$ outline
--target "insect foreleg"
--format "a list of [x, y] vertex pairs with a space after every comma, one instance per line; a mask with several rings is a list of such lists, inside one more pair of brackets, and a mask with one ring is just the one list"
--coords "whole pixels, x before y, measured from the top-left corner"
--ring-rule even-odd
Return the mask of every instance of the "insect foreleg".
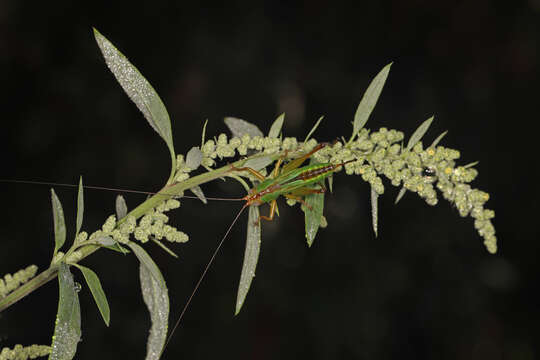
[[253, 176], [257, 177], [260, 181], [262, 181], [266, 180], [266, 177], [259, 172], [249, 167], [243, 167], [239, 168], [234, 166], [235, 165], [231, 165], [231, 171], [246, 171], [250, 172]]

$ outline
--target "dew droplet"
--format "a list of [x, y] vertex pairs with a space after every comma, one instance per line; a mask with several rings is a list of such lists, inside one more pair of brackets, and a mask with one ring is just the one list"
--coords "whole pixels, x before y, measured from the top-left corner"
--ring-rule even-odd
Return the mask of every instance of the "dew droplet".
[[80, 283], [76, 282], [74, 282], [74, 289], [76, 293], [80, 292], [82, 288], [82, 285]]

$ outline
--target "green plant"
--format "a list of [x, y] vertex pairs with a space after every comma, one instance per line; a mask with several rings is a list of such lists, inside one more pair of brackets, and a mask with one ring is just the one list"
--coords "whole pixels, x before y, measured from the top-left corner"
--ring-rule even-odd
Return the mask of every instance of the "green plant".
[[[0, 280], [0, 312], [57, 276], [59, 280], [59, 303], [55, 330], [51, 347], [34, 345], [27, 347], [17, 346], [12, 350], [5, 347], [0, 354], [0, 360], [41, 356], [49, 353], [52, 359], [73, 359], [81, 334], [79, 300], [70, 267], [81, 270], [105, 323], [109, 324], [110, 315], [108, 303], [98, 277], [91, 269], [80, 265], [80, 261], [100, 249], [105, 248], [125, 254], [132, 252], [140, 260], [140, 275], [143, 297], [151, 314], [152, 326], [148, 342], [147, 359], [158, 359], [166, 343], [168, 324], [169, 302], [165, 280], [156, 264], [138, 243], [154, 242], [171, 254], [175, 254], [162, 241], [185, 242], [189, 239], [186, 234], [167, 224], [168, 219], [166, 212], [179, 207], [184, 191], [189, 190], [205, 203], [206, 199], [200, 185], [219, 178], [235, 178], [249, 191], [247, 180], [255, 184], [258, 179], [251, 174], [232, 171], [233, 167], [246, 167], [265, 173], [267, 167], [279, 159], [296, 159], [316, 147], [319, 143], [312, 137], [323, 118], [320, 118], [303, 141], [282, 135], [284, 113], [274, 121], [267, 136], [254, 125], [240, 119], [226, 117], [225, 121], [232, 133], [232, 139], [223, 134], [211, 139], [206, 139], [206, 122], [203, 128], [201, 146], [193, 147], [185, 156], [176, 154], [173, 143], [170, 120], [162, 101], [148, 82], [128, 60], [98, 31], [94, 30], [95, 37], [109, 67], [124, 90], [141, 111], [148, 122], [167, 144], [171, 157], [171, 172], [163, 188], [130, 212], [121, 196], [117, 198], [116, 214], [107, 219], [101, 229], [90, 234], [82, 230], [84, 203], [82, 178], [79, 183], [75, 232], [71, 246], [63, 253], [67, 235], [62, 206], [55, 192], [51, 190], [55, 236], [55, 245], [49, 268], [36, 276], [37, 267], [32, 266]], [[345, 173], [359, 175], [370, 184], [373, 230], [377, 235], [378, 223], [378, 197], [384, 193], [383, 175], [395, 186], [402, 186], [396, 202], [408, 191], [416, 193], [430, 205], [438, 204], [437, 188], [444, 198], [456, 206], [461, 216], [472, 216], [475, 220], [475, 226], [490, 254], [497, 251], [495, 231], [491, 221], [495, 213], [483, 207], [490, 195], [468, 185], [478, 175], [473, 163], [458, 167], [459, 151], [438, 145], [445, 133], [436, 138], [428, 147], [421, 141], [433, 120], [433, 116], [422, 123], [405, 144], [403, 132], [382, 128], [373, 132], [364, 127], [378, 99], [392, 65], [388, 63], [372, 81], [360, 103], [354, 117], [352, 135], [347, 139], [343, 138], [315, 152], [310, 159], [312, 163], [344, 164]], [[246, 248], [235, 312], [240, 310], [251, 283], [259, 254], [261, 234], [259, 225], [255, 225], [260, 216], [257, 206], [250, 206]], [[314, 241], [318, 228], [327, 224], [323, 214], [324, 194], [308, 194], [305, 199], [306, 237], [309, 247]], [[218, 161], [237, 156], [241, 158], [218, 168]], [[288, 205], [294, 205], [298, 199], [287, 199]], [[200, 169], [204, 170], [194, 177], [191, 173]], [[330, 175], [328, 182], [331, 190], [333, 182]]]

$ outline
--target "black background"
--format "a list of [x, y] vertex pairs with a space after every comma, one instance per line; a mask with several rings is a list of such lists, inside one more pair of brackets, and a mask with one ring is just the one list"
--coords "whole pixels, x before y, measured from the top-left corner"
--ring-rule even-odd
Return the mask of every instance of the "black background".
[[[199, 144], [203, 120], [209, 119], [207, 134], [212, 136], [227, 131], [221, 118], [233, 115], [253, 122], [266, 132], [277, 115], [286, 111], [285, 135], [303, 138], [321, 114], [326, 117], [314, 137], [324, 141], [350, 136], [352, 119], [357, 105], [371, 78], [387, 63], [394, 62], [389, 78], [367, 128], [387, 127], [404, 131], [407, 138], [422, 121], [435, 113], [436, 119], [426, 137], [426, 143], [448, 129], [443, 145], [461, 150], [463, 164], [478, 160], [480, 175], [472, 185], [492, 194], [487, 206], [495, 210], [499, 244], [498, 255], [487, 254], [470, 218], [463, 219], [445, 200], [433, 208], [409, 193], [396, 207], [392, 203], [398, 191], [386, 182], [386, 193], [380, 199], [380, 236], [375, 239], [370, 226], [369, 188], [359, 177], [335, 176], [334, 193], [325, 198], [329, 228], [321, 230], [312, 248], [305, 246], [301, 211], [282, 205], [280, 219], [263, 226], [263, 243], [255, 281], [240, 315], [232, 316], [242, 260], [246, 219], [244, 215], [222, 250], [165, 353], [165, 358], [208, 358], [218, 356], [240, 359], [304, 358], [417, 359], [533, 359], [539, 357], [538, 264], [537, 196], [538, 91], [532, 87], [537, 84], [540, 1], [410, 1], [360, 2], [352, 8], [315, 0], [294, 5], [288, 2], [232, 2], [219, 6], [177, 2], [29, 2], [4, 0], [0, 2], [0, 81], [2, 178], [76, 183], [81, 174], [86, 184], [152, 191], [160, 188], [169, 173], [168, 151], [107, 70], [90, 29], [95, 26], [130, 58], [157, 90], [171, 114], [176, 152], [182, 153]], [[78, 349], [77, 359], [144, 357], [149, 318], [139, 292], [137, 259], [100, 251], [82, 262], [99, 273], [111, 307], [111, 327], [105, 327], [86, 287], [81, 292], [83, 340]], [[53, 249], [52, 220], [48, 187], [2, 183], [0, 274], [11, 273], [32, 263], [45, 270]], [[186, 200], [170, 221], [191, 236], [190, 242], [175, 247], [181, 258], [176, 261], [154, 246], [146, 246], [167, 278], [171, 300], [171, 317], [175, 320], [211, 253], [240, 206], [236, 203], [210, 202], [206, 207], [195, 200]], [[57, 286], [55, 280], [0, 314], [0, 347], [50, 342], [57, 303]], [[115, 193], [87, 190], [84, 229], [95, 230], [114, 209]], [[203, 187], [208, 196], [239, 197], [244, 191], [237, 183], [216, 181]], [[64, 206], [69, 230], [74, 228], [76, 191], [55, 186]], [[144, 196], [126, 196], [130, 208], [144, 200]]]

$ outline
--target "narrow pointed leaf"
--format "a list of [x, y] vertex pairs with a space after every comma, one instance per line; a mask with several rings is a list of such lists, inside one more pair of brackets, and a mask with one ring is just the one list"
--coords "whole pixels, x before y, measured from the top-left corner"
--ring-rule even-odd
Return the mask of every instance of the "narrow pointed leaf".
[[53, 216], [55, 243], [54, 256], [65, 242], [66, 238], [66, 229], [63, 209], [61, 203], [53, 189], [51, 189], [51, 196]]
[[168, 327], [169, 307], [169, 300], [167, 287], [162, 286], [155, 278], [145, 265], [140, 263], [140, 280], [143, 299], [149, 311], [151, 320], [151, 326], [149, 336], [147, 342], [147, 351], [146, 360], [157, 360], [160, 358], [166, 339]]
[[142, 247], [137, 244], [133, 242], [129, 242], [128, 245], [132, 250], [142, 265], [144, 265], [157, 282], [162, 288], [166, 289], [165, 281], [158, 267], [148, 254]]
[[203, 157], [203, 153], [201, 151], [198, 147], [192, 147], [186, 156], [186, 166], [193, 170], [197, 169], [200, 165], [202, 161]]
[[317, 121], [310, 131], [306, 137], [304, 141], [304, 143], [308, 141], [311, 136], [316, 130], [321, 122], [323, 120], [324, 116], [321, 116]]
[[433, 146], [433, 148], [437, 146], [440, 141], [441, 141], [448, 132], [448, 131], [449, 130], [445, 131], [436, 138], [433, 142], [431, 146], [432, 148]]
[[331, 194], [333, 191], [333, 177], [331, 174], [330, 177], [329, 175], [327, 179], [328, 181], [328, 187], [330, 191]]
[[376, 238], [378, 235], [378, 196], [379, 196], [375, 190], [371, 187], [371, 202], [372, 220], [372, 224], [374, 232]]
[[316, 236], [318, 230], [321, 224], [323, 214], [324, 202], [324, 192], [319, 194], [310, 194], [305, 197], [305, 202], [312, 208], [306, 207], [304, 211], [305, 213], [305, 234], [307, 241], [308, 246], [311, 247]]
[[389, 73], [392, 63], [390, 63], [383, 68], [372, 81], [363, 96], [355, 113], [353, 124], [353, 139], [360, 130], [364, 127], [368, 120], [370, 115], [375, 107], [383, 88]]
[[405, 194], [407, 190], [405, 187], [402, 187], [399, 192], [395, 199], [394, 204], [396, 204], [402, 199]]
[[156, 244], [159, 246], [165, 251], [172, 256], [176, 258], [178, 258], [178, 255], [171, 250], [160, 241], [153, 237], [151, 237], [151, 240]]
[[259, 157], [247, 160], [243, 166], [243, 167], [247, 167], [251, 168], [255, 170], [259, 170], [266, 167], [274, 161], [271, 156], [262, 156], [264, 157]]
[[269, 132], [268, 137], [273, 138], [278, 138], [284, 121], [285, 115], [285, 113], [282, 113], [282, 114], [278, 116], [272, 125]]
[[162, 101], [155, 90], [150, 84], [141, 74], [135, 66], [131, 64], [125, 56], [107, 39], [94, 28], [94, 35], [97, 43], [105, 59], [107, 65], [128, 96], [136, 105], [151, 126], [163, 139], [166, 143], [168, 147], [174, 164], [176, 160], [173, 143], [170, 119], [167, 111]]
[[234, 137], [240, 138], [247, 133], [251, 137], [259, 136], [264, 137], [263, 133], [257, 126], [246, 121], [238, 118], [230, 117], [225, 117], [224, 121]]
[[207, 200], [201, 188], [198, 185], [189, 189], [195, 195], [205, 204], [207, 204]]
[[[324, 193], [319, 193], [315, 194], [310, 194], [305, 197], [305, 201], [308, 206], [303, 207], [305, 215], [305, 234], [308, 246], [311, 247], [316, 236], [318, 230], [321, 224], [323, 214], [324, 202]], [[318, 163], [314, 158], [310, 158], [310, 165]]]
[[202, 149], [205, 143], [206, 129], [208, 121], [208, 119], [206, 119], [204, 123], [201, 138], [201, 149]]
[[80, 307], [76, 286], [68, 265], [64, 263], [60, 263], [58, 275], [59, 285], [59, 302], [55, 328], [53, 337], [51, 354], [49, 356], [49, 360], [70, 360], [74, 358], [79, 341], [81, 337], [81, 330]]
[[117, 219], [119, 220], [123, 218], [127, 215], [128, 209], [127, 204], [123, 196], [121, 195], [117, 195], [115, 203]]
[[463, 166], [463, 168], [467, 169], [468, 168], [476, 166], [478, 163], [479, 165], [479, 161], [475, 161], [475, 162], [470, 163]]
[[434, 115], [421, 124], [415, 131], [411, 136], [407, 145], [406, 150], [411, 150], [422, 138], [429, 128], [431, 124], [434, 119]]
[[83, 219], [84, 213], [84, 199], [83, 190], [82, 175], [80, 178], [78, 190], [77, 208], [76, 227], [76, 235], [79, 233], [82, 226]]
[[236, 303], [235, 315], [237, 315], [240, 311], [247, 295], [254, 277], [260, 251], [261, 237], [261, 232], [259, 220], [259, 206], [250, 206], [248, 220], [246, 245], [242, 269]]
[[115, 240], [111, 237], [110, 236], [102, 235], [95, 240], [97, 243], [111, 250], [125, 254], [131, 252], [127, 249], [123, 247]]
[[74, 264], [83, 274], [87, 284], [90, 290], [98, 308], [103, 319], [106, 325], [109, 326], [110, 320], [110, 310], [108, 302], [100, 281], [96, 273], [92, 270], [79, 264]]

